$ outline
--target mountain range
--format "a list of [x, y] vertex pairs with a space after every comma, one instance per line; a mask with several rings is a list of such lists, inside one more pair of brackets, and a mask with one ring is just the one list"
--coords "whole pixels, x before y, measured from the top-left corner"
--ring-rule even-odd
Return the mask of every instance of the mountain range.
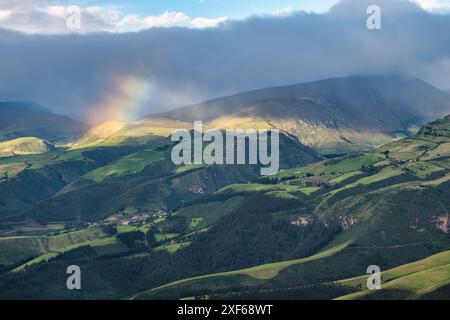
[[337, 154], [355, 151], [365, 151], [402, 137], [414, 135], [422, 124], [447, 115], [450, 111], [450, 94], [418, 79], [393, 74], [374, 76], [354, 76], [342, 78], [335, 78], [295, 85], [257, 90], [212, 100], [145, 117], [137, 122], [109, 121], [91, 129], [80, 139], [73, 144], [76, 148], [134, 139], [151, 135], [168, 136], [175, 130], [180, 128], [193, 129], [193, 121], [202, 121], [206, 129], [216, 128], [221, 129], [245, 128], [264, 129], [275, 128], [295, 137], [303, 144], [313, 148], [323, 154]]
[[[0, 298], [71, 299], [447, 299], [450, 292], [450, 121], [449, 95], [420, 80], [393, 75], [339, 78], [285, 87], [264, 89], [213, 100], [155, 115], [133, 122], [111, 121], [87, 130], [77, 122], [34, 106], [29, 107], [26, 119], [32, 119], [35, 112], [37, 126], [30, 120], [24, 121], [23, 131], [13, 129], [9, 140], [0, 144], [0, 197]], [[173, 165], [170, 156], [174, 143], [168, 138], [173, 129], [191, 128], [195, 120], [203, 120], [206, 128], [280, 128], [280, 172], [268, 177], [260, 176], [259, 165]], [[83, 290], [66, 290], [66, 266], [76, 264], [83, 270]], [[383, 273], [382, 290], [367, 290], [367, 267], [378, 265]], [[54, 120], [58, 118], [78, 129], [52, 131], [39, 122], [43, 114]], [[19, 128], [13, 111], [9, 110], [9, 127]], [[68, 145], [52, 144], [64, 137], [72, 139]]]
[[262, 127], [277, 128], [298, 137], [299, 141], [324, 153], [339, 153], [364, 150], [386, 143], [399, 136], [411, 135], [417, 127], [436, 118], [444, 116], [450, 112], [450, 95], [418, 79], [397, 75], [381, 75], [379, 76], [357, 76], [342, 78], [336, 78], [296, 85], [258, 90], [213, 100], [152, 116], [146, 119], [169, 119], [191, 123], [196, 120], [202, 121], [209, 126], [217, 128], [240, 127]]

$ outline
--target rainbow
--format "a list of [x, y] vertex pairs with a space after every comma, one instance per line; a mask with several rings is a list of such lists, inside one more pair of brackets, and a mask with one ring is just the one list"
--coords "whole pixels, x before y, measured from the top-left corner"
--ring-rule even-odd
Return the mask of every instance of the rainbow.
[[129, 121], [134, 119], [140, 109], [148, 99], [152, 87], [148, 81], [132, 76], [118, 76], [114, 82], [115, 89], [113, 93], [106, 94], [100, 102], [92, 107], [87, 117], [87, 123], [92, 126], [98, 125], [107, 121]]

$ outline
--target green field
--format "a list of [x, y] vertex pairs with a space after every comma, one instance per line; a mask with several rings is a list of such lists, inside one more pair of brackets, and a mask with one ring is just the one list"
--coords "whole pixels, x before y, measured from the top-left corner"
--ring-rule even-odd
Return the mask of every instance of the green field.
[[339, 176], [328, 181], [328, 183], [333, 184], [339, 184], [345, 181], [346, 180], [358, 175], [361, 175], [362, 173], [361, 171], [357, 170], [358, 171], [353, 171]]
[[431, 175], [435, 173], [441, 172], [444, 171], [444, 168], [438, 166], [430, 162], [427, 162], [421, 161], [419, 162], [414, 162], [406, 165], [405, 168], [412, 172], [414, 174], [419, 178], [421, 179], [425, 179]]
[[430, 150], [426, 152], [426, 154], [420, 159], [425, 160], [430, 160], [437, 159], [441, 157], [445, 157], [445, 156], [450, 154], [450, 143], [440, 143], [437, 147]]
[[85, 244], [106, 238], [108, 236], [99, 228], [91, 228], [78, 231], [66, 233], [54, 236], [26, 237], [18, 237], [0, 238], [0, 264], [6, 265], [10, 265], [31, 257], [41, 256], [51, 252], [60, 252], [66, 248]]
[[338, 174], [341, 175], [354, 171], [360, 170], [364, 166], [369, 166], [383, 160], [386, 157], [380, 153], [375, 152], [366, 154], [360, 153], [347, 155], [336, 159], [326, 160], [299, 168], [284, 170], [273, 177], [278, 179], [291, 176], [297, 176], [304, 177], [308, 174], [321, 175], [319, 174], [328, 175]]
[[289, 193], [304, 192], [302, 193], [308, 194], [312, 192], [317, 190], [317, 188], [311, 187], [312, 188], [306, 187], [301, 187], [293, 185], [285, 184], [279, 184], [275, 185], [271, 184], [266, 184], [248, 183], [246, 184], [236, 184], [230, 185], [220, 190], [219, 189], [219, 193], [234, 193], [257, 192], [264, 192], [268, 194], [272, 193], [274, 195], [278, 194], [279, 195], [283, 194], [287, 197], [290, 197]]
[[408, 138], [400, 140], [391, 143], [379, 148], [379, 151], [384, 152], [388, 151], [390, 157], [403, 161], [415, 159], [419, 157], [424, 154], [426, 150], [433, 148], [437, 146], [437, 144], [432, 142], [419, 139]]
[[167, 234], [161, 233], [156, 233], [154, 236], [154, 237], [157, 242], [161, 242], [165, 241], [170, 240], [177, 237], [180, 234], [174, 233], [165, 233]]
[[[410, 299], [416, 299], [437, 289], [450, 283], [450, 251], [445, 251], [422, 260], [401, 266], [382, 272], [382, 286], [381, 290], [364, 290], [338, 298], [340, 300], [348, 300], [373, 298], [380, 299], [387, 298]], [[338, 282], [343, 285], [366, 288], [367, 275], [340, 281]]]
[[42, 255], [27, 262], [19, 266], [12, 270], [14, 272], [22, 271], [28, 267], [39, 263], [46, 262], [50, 259], [56, 257], [60, 254], [82, 247], [88, 246], [93, 247], [98, 255], [102, 255], [122, 253], [127, 251], [126, 246], [120, 242], [117, 238], [111, 237], [98, 240], [83, 242], [75, 244], [65, 247], [59, 249]]
[[121, 158], [114, 163], [97, 169], [90, 172], [84, 177], [87, 179], [92, 180], [96, 182], [100, 182], [109, 177], [115, 177], [123, 175], [130, 175], [137, 174], [143, 170], [144, 170], [146, 166], [159, 161], [166, 159], [166, 154], [162, 152], [157, 151], [153, 149], [147, 150], [142, 150], [136, 153]]
[[190, 242], [184, 242], [180, 243], [172, 242], [174, 243], [165, 244], [161, 246], [155, 248], [154, 251], [165, 251], [172, 254], [176, 252], [181, 249], [185, 248], [190, 245]]
[[341, 188], [332, 191], [330, 194], [333, 195], [341, 191], [352, 188], [362, 185], [362, 186], [371, 184], [377, 182], [382, 181], [389, 178], [404, 174], [405, 173], [401, 170], [396, 168], [389, 167], [385, 168], [380, 172], [371, 176], [365, 177], [360, 179]]

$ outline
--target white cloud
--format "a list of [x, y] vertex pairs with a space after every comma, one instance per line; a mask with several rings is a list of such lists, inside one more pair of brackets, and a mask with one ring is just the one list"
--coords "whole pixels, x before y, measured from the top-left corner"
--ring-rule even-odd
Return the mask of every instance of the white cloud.
[[449, 11], [450, 9], [450, 3], [449, 1], [441, 0], [440, 1], [436, 0], [413, 0], [418, 4], [424, 9], [428, 11], [436, 12], [443, 11]]
[[191, 21], [191, 25], [196, 28], [207, 28], [216, 27], [221, 24], [225, 23], [229, 21], [229, 18], [225, 16], [226, 17], [220, 17], [216, 19], [211, 19], [200, 17], [196, 18]]
[[293, 13], [296, 10], [291, 6], [287, 6], [285, 7], [276, 9], [273, 14], [277, 16], [287, 16]]
[[111, 25], [111, 31], [117, 31], [119, 32], [135, 30], [140, 30], [150, 28], [165, 27], [180, 26], [184, 26], [189, 24], [190, 18], [185, 14], [181, 12], [175, 12], [168, 11], [158, 16], [148, 16], [142, 17], [138, 15], [128, 15], [109, 21], [114, 21]]
[[143, 21], [147, 27], [164, 27], [183, 24], [189, 21], [190, 19], [185, 13], [179, 12], [172, 12], [166, 11], [166, 12], [159, 16], [149, 16], [143, 19]]
[[144, 16], [135, 14], [125, 14], [116, 6], [89, 6], [80, 8], [81, 12], [81, 29], [77, 30], [71, 30], [67, 29], [68, 6], [62, 5], [47, 5], [40, 0], [22, 0], [13, 4], [0, 3], [0, 28], [10, 29], [32, 34], [53, 34], [77, 32], [81, 33], [100, 32], [122, 32], [137, 31], [150, 28], [155, 28], [181, 26], [195, 28], [206, 28], [215, 27], [222, 23], [229, 21], [227, 17], [212, 19], [200, 17], [196, 18], [192, 18], [183, 12], [167, 11], [159, 15]]

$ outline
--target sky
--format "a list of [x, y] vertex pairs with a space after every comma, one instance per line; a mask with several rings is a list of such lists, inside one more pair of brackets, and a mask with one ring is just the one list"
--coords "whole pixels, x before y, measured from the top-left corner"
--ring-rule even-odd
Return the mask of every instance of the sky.
[[81, 28], [74, 32], [83, 33], [103, 31], [116, 32], [130, 32], [155, 27], [167, 27], [180, 26], [196, 28], [215, 27], [230, 20], [241, 20], [256, 15], [287, 15], [297, 10], [324, 12], [337, 2], [337, 0], [130, 0], [38, 0], [0, 0], [0, 27], [11, 29], [33, 34], [38, 33], [43, 34], [70, 33], [75, 31], [66, 29], [66, 17], [70, 6], [76, 6], [80, 9], [83, 19]]
[[[158, 15], [166, 11], [183, 12], [189, 16], [196, 17], [216, 18], [218, 17], [227, 16], [232, 19], [242, 19], [254, 14], [269, 14], [289, 7], [293, 9], [305, 10], [324, 11], [331, 7], [337, 0], [239, 0], [172, 0], [156, 1], [142, 0], [122, 1], [118, 0], [96, 1], [86, 0], [84, 1], [77, 1], [79, 5], [86, 6], [112, 6], [121, 7], [125, 14], [134, 14], [138, 13], [144, 16]], [[65, 3], [74, 3], [68, 1]]]
[[[109, 120], [128, 120], [213, 98], [254, 89], [360, 74], [399, 73], [417, 77], [443, 89], [450, 89], [450, 43], [447, 38], [450, 27], [450, 1], [424, 0], [342, 0], [338, 1], [316, 0], [293, 1], [285, 0], [176, 0], [154, 1], [135, 0], [79, 1], [0, 0], [0, 101], [18, 100], [39, 103], [58, 113], [66, 114], [93, 125]], [[382, 14], [382, 30], [368, 30], [366, 8], [375, 2], [380, 6]], [[81, 8], [81, 29], [70, 29], [67, 24], [69, 6], [74, 4]]]

